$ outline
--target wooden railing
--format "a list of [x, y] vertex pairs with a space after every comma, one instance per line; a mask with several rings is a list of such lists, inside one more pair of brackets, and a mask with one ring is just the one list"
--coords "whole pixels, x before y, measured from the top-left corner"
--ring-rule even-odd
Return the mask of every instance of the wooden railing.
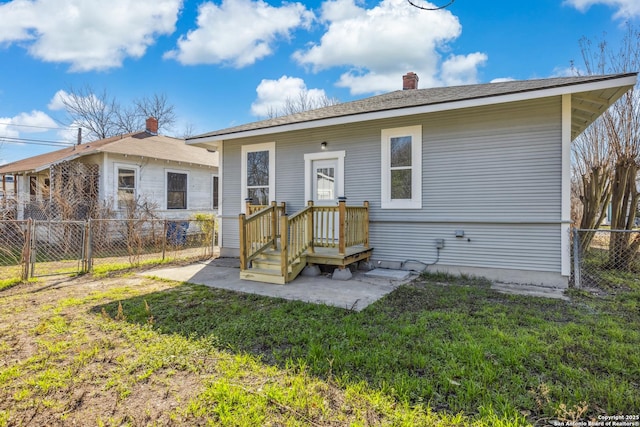
[[367, 249], [369, 246], [369, 221], [368, 208], [369, 204], [366, 200], [361, 207], [352, 206], [348, 207], [345, 201], [341, 200], [337, 206], [322, 207], [314, 206], [313, 225], [313, 246], [320, 247], [338, 248], [339, 254], [344, 254], [347, 247], [359, 245], [363, 245]]
[[288, 273], [290, 265], [300, 258], [301, 255], [307, 251], [313, 252], [313, 232], [312, 228], [313, 218], [313, 206], [311, 205], [289, 217], [282, 215], [280, 228], [282, 231], [280, 243], [281, 245], [281, 272], [284, 276]]
[[276, 248], [279, 236], [281, 255], [281, 273], [286, 276], [290, 266], [305, 253], [314, 253], [316, 247], [337, 248], [340, 255], [345, 255], [348, 247], [360, 245], [369, 249], [369, 204], [365, 201], [361, 207], [346, 207], [346, 200], [341, 199], [337, 206], [315, 206], [310, 200], [306, 208], [290, 216], [286, 216], [284, 203], [278, 207], [274, 201], [270, 206], [259, 206], [247, 204], [247, 213], [251, 212], [250, 216], [240, 215], [240, 259], [241, 269], [245, 270], [252, 259], [270, 247]]
[[279, 217], [283, 215], [286, 207], [283, 202], [279, 207], [274, 201], [272, 204], [259, 210], [247, 208], [247, 212], [254, 212], [249, 215], [243, 214], [239, 214], [240, 249], [240, 268], [245, 271], [250, 263], [256, 256], [270, 247], [277, 248], [277, 243], [280, 236], [279, 229]]

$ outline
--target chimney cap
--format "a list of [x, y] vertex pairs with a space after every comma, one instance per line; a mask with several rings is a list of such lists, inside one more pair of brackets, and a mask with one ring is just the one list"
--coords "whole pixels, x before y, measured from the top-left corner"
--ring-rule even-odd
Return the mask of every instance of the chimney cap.
[[146, 120], [146, 132], [152, 135], [157, 135], [158, 133], [158, 122], [157, 118], [153, 117], [148, 117]]
[[403, 76], [403, 90], [407, 90], [418, 89], [418, 83], [419, 79], [418, 75], [413, 72], [409, 72]]

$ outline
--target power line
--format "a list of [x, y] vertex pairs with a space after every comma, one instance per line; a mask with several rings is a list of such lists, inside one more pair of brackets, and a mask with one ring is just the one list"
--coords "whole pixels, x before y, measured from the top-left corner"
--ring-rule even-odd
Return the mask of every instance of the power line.
[[56, 130], [74, 129], [77, 128], [73, 126], [59, 127], [51, 127], [32, 125], [16, 124], [9, 122], [0, 122], [0, 125], [15, 127], [35, 128], [39, 129]]
[[453, 4], [455, 0], [452, 0], [448, 3], [442, 6], [429, 7], [421, 6], [417, 4], [416, 4], [411, 0], [407, 0], [410, 5], [422, 10], [433, 11], [444, 9]]
[[59, 141], [39, 139], [24, 138], [20, 138], [4, 136], [4, 137], [0, 136], [0, 141], [8, 143], [18, 143], [34, 145], [44, 145], [64, 147], [75, 145], [71, 142], [65, 141]]

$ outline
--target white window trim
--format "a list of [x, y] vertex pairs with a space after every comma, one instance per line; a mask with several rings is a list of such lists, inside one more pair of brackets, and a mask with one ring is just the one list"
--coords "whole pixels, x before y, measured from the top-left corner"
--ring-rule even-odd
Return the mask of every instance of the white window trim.
[[[174, 211], [189, 210], [189, 182], [190, 180], [189, 171], [185, 170], [174, 169], [164, 168], [164, 205], [166, 210]], [[184, 174], [187, 176], [186, 189], [186, 204], [185, 208], [168, 208], [168, 173]]]
[[305, 203], [313, 199], [312, 176], [312, 163], [316, 160], [327, 160], [338, 159], [338, 169], [336, 172], [338, 179], [337, 197], [345, 197], [344, 180], [344, 164], [346, 153], [346, 151], [342, 150], [341, 151], [323, 152], [304, 154], [305, 170]]
[[[381, 130], [381, 148], [382, 152], [381, 165], [381, 209], [422, 209], [422, 125], [415, 126], [411, 126], [387, 129]], [[411, 151], [412, 149], [412, 164], [411, 168], [412, 172], [412, 186], [412, 199], [391, 199], [391, 187], [390, 142], [392, 137], [410, 136], [412, 139]]]
[[123, 211], [123, 208], [119, 208], [118, 203], [118, 192], [119, 188], [118, 175], [118, 169], [130, 169], [135, 171], [135, 175], [134, 200], [137, 199], [139, 193], [140, 175], [140, 168], [137, 164], [119, 163], [114, 163], [114, 180], [113, 178], [114, 186], [113, 185], [114, 192], [113, 197], [115, 209], [119, 211]]
[[275, 142], [270, 142], [261, 144], [243, 145], [241, 148], [241, 197], [240, 204], [242, 213], [246, 213], [246, 209], [245, 200], [248, 196], [247, 185], [247, 169], [246, 165], [247, 161], [247, 154], [251, 152], [268, 151], [269, 153], [269, 182], [268, 186], [269, 198], [270, 203], [276, 200], [275, 197], [275, 176], [276, 170], [275, 163]]

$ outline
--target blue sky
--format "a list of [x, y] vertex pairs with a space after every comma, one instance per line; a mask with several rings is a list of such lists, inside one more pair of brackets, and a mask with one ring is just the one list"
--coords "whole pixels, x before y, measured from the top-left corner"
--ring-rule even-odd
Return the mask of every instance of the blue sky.
[[[168, 134], [182, 136], [188, 127], [195, 134], [262, 119], [269, 108], [277, 108], [304, 89], [312, 96], [323, 95], [347, 101], [401, 88], [403, 74], [412, 70], [420, 76], [419, 88], [495, 81], [501, 79], [527, 79], [569, 75], [571, 61], [582, 65], [579, 38], [605, 39], [615, 47], [625, 32], [625, 22], [640, 25], [640, 0], [499, 0], [495, 1], [457, 0], [445, 10], [432, 12], [415, 9], [404, 0], [336, 0], [299, 2], [267, 0], [17, 0], [0, 2], [0, 165], [59, 148], [39, 141], [73, 142], [76, 133], [59, 103], [70, 87], [80, 88], [88, 85], [98, 92], [105, 90], [125, 105], [136, 98], [164, 93], [177, 110], [178, 122]], [[413, 0], [423, 6], [446, 4], [450, 0]]]

